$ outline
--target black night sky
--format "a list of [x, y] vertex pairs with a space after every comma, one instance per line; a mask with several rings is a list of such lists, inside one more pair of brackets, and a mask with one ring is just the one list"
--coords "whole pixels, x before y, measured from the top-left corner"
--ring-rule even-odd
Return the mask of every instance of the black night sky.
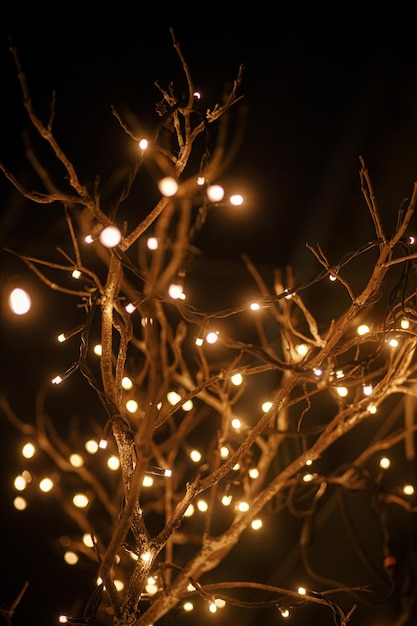
[[[154, 123], [154, 106], [159, 96], [154, 84], [182, 81], [182, 73], [168, 29], [172, 25], [198, 88], [211, 108], [237, 74], [240, 63], [244, 65], [240, 127], [244, 138], [222, 183], [240, 186], [247, 199], [244, 214], [210, 215], [199, 244], [215, 268], [233, 266], [244, 252], [260, 267], [294, 266], [302, 279], [317, 271], [305, 243], [320, 244], [330, 258], [337, 258], [364, 242], [373, 229], [359, 186], [359, 157], [363, 155], [371, 176], [384, 220], [394, 227], [398, 206], [410, 194], [417, 175], [417, 50], [413, 18], [380, 4], [374, 16], [365, 19], [358, 10], [334, 3], [330, 9], [308, 8], [297, 2], [290, 8], [274, 4], [272, 9], [245, 8], [231, 9], [194, 4], [190, 10], [151, 12], [143, 4], [134, 17], [124, 5], [111, 5], [96, 19], [78, 15], [43, 14], [40, 8], [34, 17], [4, 19], [0, 33], [0, 160], [31, 187], [32, 182], [25, 159], [22, 132], [28, 127], [8, 40], [11, 34], [28, 80], [34, 105], [41, 117], [47, 116], [52, 90], [57, 91], [55, 126], [59, 139], [88, 181], [98, 173], [103, 180], [121, 163], [125, 144], [119, 139], [122, 132], [111, 111], [112, 105], [145, 128]], [[39, 613], [18, 609], [12, 626], [30, 623], [46, 626], [53, 623], [47, 609], [36, 605], [39, 597], [52, 597], [51, 604], [69, 596], [58, 576], [49, 582], [54, 556], [45, 560], [42, 542], [49, 543], [38, 527], [29, 528], [13, 511], [10, 480], [16, 469], [8, 466], [14, 459], [8, 443], [14, 436], [1, 415], [2, 573], [8, 580], [0, 593], [0, 605], [7, 605], [19, 589], [21, 577], [36, 576], [27, 600]], [[58, 231], [62, 213], [40, 206], [28, 206], [2, 177], [0, 181], [0, 246], [39, 254]], [[1, 318], [2, 360], [8, 370], [2, 375], [1, 392], [15, 389], [21, 351], [14, 350], [7, 321]], [[2, 279], [8, 279], [10, 259], [1, 251]], [[41, 368], [35, 367], [34, 380], [41, 375]], [[33, 356], [25, 353], [27, 367]]]

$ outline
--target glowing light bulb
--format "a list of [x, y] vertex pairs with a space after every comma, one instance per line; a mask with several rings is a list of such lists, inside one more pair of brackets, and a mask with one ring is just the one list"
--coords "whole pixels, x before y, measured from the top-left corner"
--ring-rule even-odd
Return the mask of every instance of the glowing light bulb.
[[180, 284], [176, 284], [174, 283], [169, 286], [168, 291], [170, 297], [174, 299], [182, 299], [184, 295], [183, 290], [183, 286]]
[[212, 332], [207, 333], [206, 338], [207, 343], [212, 344], [216, 343], [218, 339], [218, 332], [210, 331]]
[[371, 414], [375, 414], [377, 411], [377, 406], [374, 404], [372, 403], [367, 406], [367, 411]]
[[27, 507], [27, 502], [24, 498], [19, 496], [20, 497], [16, 497], [13, 501], [13, 506], [14, 506], [16, 510], [21, 511], [25, 510]]
[[243, 380], [243, 376], [239, 373], [232, 375], [231, 380], [232, 384], [236, 386], [240, 386], [242, 384]]
[[93, 440], [88, 440], [85, 444], [85, 448], [87, 452], [91, 454], [95, 454], [98, 450], [99, 447], [97, 441]]
[[244, 200], [241, 194], [233, 194], [230, 198], [230, 203], [234, 206], [240, 206], [243, 204]]
[[14, 479], [14, 486], [17, 491], [22, 491], [27, 488], [27, 483], [25, 479], [21, 474]]
[[184, 511], [184, 516], [186, 517], [190, 517], [194, 515], [195, 509], [193, 504], [190, 504], [187, 508], [185, 512]]
[[149, 237], [147, 240], [147, 248], [150, 250], [157, 250], [159, 245], [158, 240], [156, 237]]
[[183, 604], [183, 610], [187, 612], [191, 612], [194, 608], [194, 606], [192, 602], [188, 601]]
[[102, 348], [101, 344], [96, 344], [93, 349], [95, 355], [100, 356], [102, 355]]
[[139, 148], [143, 151], [147, 149], [149, 145], [148, 139], [142, 137], [138, 143]]
[[208, 199], [212, 202], [218, 202], [222, 200], [224, 196], [224, 190], [222, 186], [218, 185], [210, 185], [207, 189], [207, 195]]
[[299, 344], [295, 346], [295, 349], [298, 355], [303, 356], [305, 356], [308, 352], [308, 346], [305, 344]]
[[266, 413], [271, 409], [273, 404], [269, 401], [265, 401], [261, 406], [263, 412]]
[[95, 546], [94, 545], [93, 539], [90, 533], [85, 533], [83, 536], [82, 540], [84, 545], [87, 547], [91, 548]]
[[108, 226], [103, 229], [100, 234], [99, 238], [102, 245], [108, 248], [113, 248], [117, 246], [120, 242], [122, 238], [121, 232], [117, 227], [113, 226]]
[[338, 386], [340, 387], [336, 387], [336, 391], [338, 395], [342, 398], [346, 397], [348, 394], [348, 390], [347, 388], [343, 386]]
[[255, 530], [259, 530], [262, 528], [263, 524], [262, 520], [259, 518], [255, 518], [257, 519], [252, 520], [251, 525], [252, 529]]
[[78, 468], [83, 466], [84, 465], [84, 461], [83, 457], [79, 454], [73, 453], [75, 454], [71, 454], [69, 459], [72, 466]]
[[302, 480], [305, 482], [310, 482], [314, 480], [314, 475], [310, 473], [308, 473], [304, 475]]
[[27, 442], [22, 448], [22, 456], [27, 459], [33, 458], [34, 454], [35, 456], [36, 449], [35, 445], [31, 442]]
[[237, 506], [237, 509], [241, 512], [247, 512], [250, 508], [250, 506], [248, 502], [244, 501], [240, 501]]
[[27, 291], [21, 288], [16, 288], [12, 290], [9, 296], [9, 305], [12, 312], [17, 315], [25, 315], [30, 310], [31, 306], [31, 299]]
[[132, 379], [128, 376], [124, 376], [121, 383], [124, 390], [128, 390], [132, 389], [133, 385], [133, 383]]
[[201, 452], [196, 449], [193, 449], [190, 453], [190, 458], [193, 462], [197, 463], [201, 461], [202, 456]]
[[303, 587], [299, 586], [301, 587], [298, 587], [297, 592], [300, 596], [301, 595], [305, 596], [307, 594], [307, 590]]
[[403, 486], [403, 491], [404, 495], [413, 495], [415, 490], [413, 485], [409, 484], [407, 484]]
[[369, 333], [370, 331], [370, 330], [369, 326], [365, 324], [362, 324], [358, 326], [357, 331], [358, 335], [362, 336]]
[[158, 187], [162, 195], [166, 197], [172, 197], [177, 193], [179, 186], [175, 178], [167, 176], [169, 177], [165, 177], [158, 182]]
[[64, 555], [64, 560], [67, 564], [72, 565], [73, 565], [77, 564], [79, 559], [77, 554], [75, 552], [71, 551], [67, 551]]
[[373, 388], [372, 384], [368, 383], [363, 385], [363, 393], [365, 396], [369, 396], [372, 394]]
[[137, 412], [139, 407], [138, 403], [135, 400], [131, 399], [126, 402], [126, 408], [129, 413], [133, 414]]
[[39, 486], [40, 490], [45, 493], [51, 491], [54, 485], [54, 484], [51, 478], [45, 477], [40, 481]]
[[167, 393], [167, 399], [169, 403], [171, 406], [175, 406], [181, 399], [181, 397], [178, 393], [174, 391], [171, 391]]
[[232, 496], [229, 494], [228, 494], [223, 495], [221, 499], [221, 503], [225, 506], [229, 506], [231, 504], [232, 500]]
[[241, 428], [242, 424], [240, 420], [241, 419], [235, 418], [231, 420], [231, 425], [233, 429], [238, 430]]
[[71, 275], [72, 277], [73, 278], [77, 280], [81, 278], [81, 271], [80, 271], [76, 269], [74, 270], [73, 271]]
[[109, 458], [107, 461], [107, 466], [113, 471], [115, 471], [119, 469], [120, 465], [120, 460], [117, 456], [113, 455], [109, 457]]
[[388, 469], [390, 467], [391, 463], [390, 459], [387, 457], [382, 457], [379, 462], [380, 467], [384, 469]]
[[208, 505], [206, 501], [204, 500], [199, 500], [197, 503], [197, 507], [199, 511], [204, 512], [206, 512], [208, 509]]
[[250, 478], [255, 479], [259, 477], [259, 471], [257, 467], [253, 467], [249, 469], [248, 473], [250, 477]]
[[250, 304], [250, 308], [252, 311], [256, 311], [260, 309], [260, 304], [255, 302]]
[[135, 305], [132, 303], [128, 303], [125, 307], [126, 312], [130, 314], [132, 314], [136, 309]]
[[79, 493], [74, 495], [73, 500], [73, 504], [78, 508], [85, 508], [87, 507], [89, 503], [89, 499], [85, 494]]

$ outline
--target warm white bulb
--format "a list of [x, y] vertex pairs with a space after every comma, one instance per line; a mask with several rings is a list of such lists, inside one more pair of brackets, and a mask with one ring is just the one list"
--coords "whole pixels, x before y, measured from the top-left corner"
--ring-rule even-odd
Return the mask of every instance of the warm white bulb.
[[147, 248], [150, 250], [157, 250], [159, 245], [158, 240], [156, 237], [149, 237], [147, 240]]
[[24, 289], [16, 288], [12, 290], [9, 296], [9, 304], [10, 308], [14, 314], [18, 315], [22, 315], [27, 314], [31, 307], [31, 299], [28, 293]]
[[235, 194], [230, 197], [230, 203], [235, 206], [239, 206], [243, 204], [243, 197], [239, 194]]
[[100, 234], [99, 238], [102, 245], [108, 248], [112, 248], [117, 246], [120, 242], [122, 238], [120, 231], [117, 227], [113, 226], [108, 226], [103, 229]]
[[222, 200], [224, 196], [224, 188], [219, 185], [210, 185], [207, 189], [207, 196], [211, 202], [218, 202]]
[[177, 193], [179, 186], [176, 180], [172, 177], [165, 177], [158, 182], [158, 187], [162, 195], [166, 197], [172, 197]]
[[207, 332], [206, 339], [207, 343], [213, 344], [217, 342], [218, 338], [218, 333], [213, 331], [208, 333]]

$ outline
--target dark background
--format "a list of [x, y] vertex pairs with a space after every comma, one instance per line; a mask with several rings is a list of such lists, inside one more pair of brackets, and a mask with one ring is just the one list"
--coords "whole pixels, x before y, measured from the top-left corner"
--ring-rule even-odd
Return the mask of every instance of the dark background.
[[[64, 14], [24, 8], [4, 17], [0, 38], [1, 97], [0, 102], [0, 160], [32, 188], [37, 188], [25, 161], [21, 131], [28, 127], [12, 57], [8, 50], [8, 35], [12, 35], [26, 73], [36, 111], [46, 120], [52, 89], [57, 93], [55, 125], [57, 136], [87, 182], [99, 173], [104, 180], [124, 159], [120, 128], [111, 112], [112, 105], [147, 128], [154, 123], [154, 103], [160, 98], [153, 82], [181, 84], [182, 74], [168, 28], [173, 26], [197, 86], [210, 109], [235, 77], [241, 62], [245, 67], [243, 84], [244, 138], [236, 158], [221, 181], [228, 189], [241, 184], [247, 200], [243, 211], [210, 214], [199, 243], [212, 271], [233, 277], [242, 253], [247, 253], [260, 268], [294, 266], [301, 280], [318, 270], [304, 244], [318, 242], [332, 260], [338, 258], [373, 236], [371, 221], [360, 190], [359, 157], [363, 155], [371, 175], [387, 231], [395, 226], [397, 211], [403, 199], [410, 196], [417, 173], [417, 54], [413, 18], [390, 6], [367, 17], [350, 5], [308, 9], [296, 2], [291, 6], [275, 4], [273, 9], [227, 5], [216, 11], [206, 5], [167, 11], [143, 7], [113, 6], [90, 18], [76, 8]], [[45, 552], [54, 529], [53, 511], [47, 511], [47, 526], [33, 513], [17, 514], [12, 509], [12, 488], [10, 482], [16, 471], [12, 444], [19, 439], [1, 417], [2, 472], [2, 570], [7, 579], [0, 598], [1, 606], [8, 606], [17, 593], [24, 578], [32, 581], [24, 604], [17, 610], [14, 624], [54, 624], [53, 611], [64, 610], [77, 590], [69, 589], [55, 556]], [[61, 213], [50, 207], [34, 206], [20, 198], [5, 179], [0, 179], [0, 247], [45, 254], [60, 228]], [[15, 393], [17, 407], [32, 414], [33, 393], [50, 364], [42, 355], [34, 365], [33, 354], [43, 354], [31, 332], [18, 322], [2, 318], [2, 342], [3, 360], [2, 391]], [[2, 275], [4, 284], [25, 272], [2, 251]], [[53, 316], [37, 319], [39, 334], [58, 323]], [[18, 386], [22, 358], [25, 371], [32, 371], [26, 388]], [[270, 528], [268, 537], [283, 560], [276, 533]], [[292, 556], [288, 553], [283, 571], [291, 571]], [[307, 614], [296, 624], [311, 623]], [[31, 348], [23, 347], [23, 340], [31, 338]], [[360, 626], [364, 623], [352, 616], [352, 625]], [[373, 626], [372, 617], [366, 617], [366, 625]], [[382, 626], [380, 615], [375, 623]]]

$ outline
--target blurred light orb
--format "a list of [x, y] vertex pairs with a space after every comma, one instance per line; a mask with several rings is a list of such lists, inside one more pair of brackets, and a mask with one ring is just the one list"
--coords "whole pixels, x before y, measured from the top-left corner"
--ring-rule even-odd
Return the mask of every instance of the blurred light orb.
[[213, 344], [217, 342], [218, 338], [218, 333], [213, 331], [208, 333], [207, 332], [206, 339], [207, 343]]
[[119, 469], [120, 465], [120, 460], [117, 456], [113, 455], [109, 457], [109, 458], [107, 461], [107, 466], [108, 466], [110, 470], [115, 471]]
[[177, 193], [179, 186], [175, 178], [167, 176], [169, 177], [165, 177], [158, 182], [158, 186], [159, 190], [163, 196], [168, 197], [172, 197]]
[[235, 206], [240, 206], [242, 205], [244, 201], [243, 197], [239, 194], [235, 194], [230, 197], [230, 203]]
[[64, 559], [66, 563], [70, 565], [74, 565], [77, 564], [78, 560], [78, 556], [75, 552], [71, 551], [67, 551], [64, 555]]
[[122, 380], [122, 388], [125, 390], [129, 390], [133, 388], [133, 383], [132, 379], [128, 376], [124, 376]]
[[243, 376], [239, 373], [232, 375], [231, 380], [232, 384], [236, 386], [240, 386], [242, 384], [243, 380]]
[[133, 414], [137, 412], [139, 407], [138, 402], [132, 399], [126, 402], [126, 408], [129, 413]]
[[120, 242], [122, 238], [121, 232], [117, 227], [113, 226], [108, 226], [103, 229], [100, 234], [99, 238], [102, 245], [108, 248], [112, 248], [117, 246]]
[[146, 138], [142, 138], [138, 143], [139, 147], [141, 150], [145, 150], [148, 148], [149, 144], [148, 140]]
[[84, 545], [91, 548], [94, 547], [94, 542], [91, 534], [89, 533], [85, 533], [83, 536], [82, 540]]
[[155, 237], [149, 237], [147, 240], [147, 248], [150, 250], [154, 250], [158, 249], [158, 247], [159, 243], [157, 238]]
[[89, 499], [85, 494], [79, 493], [73, 497], [73, 504], [78, 508], [83, 508], [87, 507], [89, 503]]
[[202, 455], [197, 449], [192, 449], [189, 456], [192, 461], [197, 463], [201, 461]]
[[25, 479], [21, 474], [14, 479], [14, 485], [15, 489], [19, 491], [23, 491], [27, 486], [27, 483]]
[[83, 466], [84, 465], [84, 461], [83, 457], [79, 454], [78, 453], [74, 453], [72, 454], [71, 454], [69, 459], [72, 466], [78, 468]]
[[218, 185], [210, 185], [207, 189], [207, 195], [208, 199], [212, 202], [218, 202], [222, 200], [224, 196], [224, 190], [222, 186]]
[[85, 444], [85, 449], [91, 454], [95, 454], [98, 450], [98, 446], [99, 448], [97, 441], [93, 440], [88, 440]]
[[16, 288], [12, 290], [9, 296], [9, 305], [12, 312], [17, 315], [25, 315], [30, 310], [31, 306], [31, 299], [27, 291], [21, 288]]
[[183, 294], [183, 286], [177, 283], [173, 283], [169, 286], [168, 290], [169, 296], [173, 299], [178, 299], [182, 298]]
[[27, 502], [24, 498], [19, 496], [14, 499], [13, 504], [16, 510], [22, 511], [26, 509], [27, 507]]
[[40, 490], [45, 493], [50, 491], [53, 487], [54, 484], [51, 478], [45, 477], [40, 481], [39, 486]]
[[22, 456], [27, 459], [28, 459], [32, 458], [35, 454], [36, 450], [35, 445], [31, 442], [27, 442], [22, 448]]

